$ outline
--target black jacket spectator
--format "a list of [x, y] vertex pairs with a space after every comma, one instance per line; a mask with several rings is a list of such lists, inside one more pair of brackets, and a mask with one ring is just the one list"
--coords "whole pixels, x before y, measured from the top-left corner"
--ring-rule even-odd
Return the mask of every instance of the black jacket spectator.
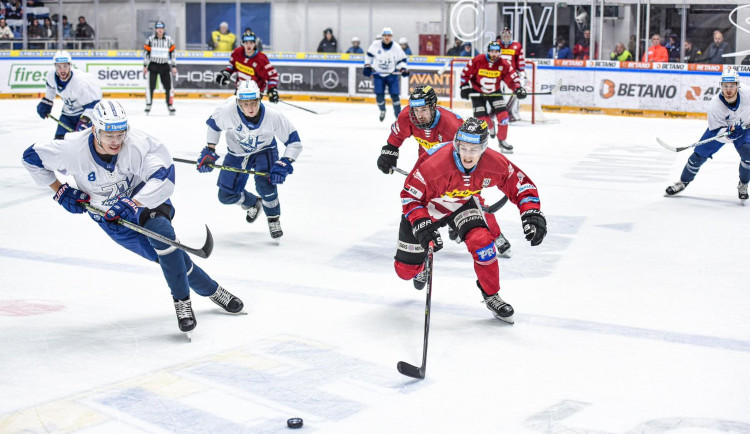
[[721, 32], [717, 30], [713, 35], [714, 42], [708, 46], [704, 52], [704, 62], [711, 64], [725, 64], [732, 63], [731, 58], [726, 58], [722, 57], [723, 54], [731, 52], [731, 48], [727, 42], [723, 40], [723, 36]]
[[462, 51], [462, 43], [461, 39], [455, 38], [454, 46], [447, 50], [446, 55], [449, 56], [460, 56]]
[[326, 28], [323, 33], [324, 33], [324, 37], [319, 44], [317, 52], [324, 53], [338, 53], [337, 39], [333, 35], [332, 28]]
[[93, 39], [94, 35], [94, 29], [88, 24], [83, 16], [79, 16], [79, 22], [76, 27], [75, 36], [76, 38], [87, 39]]
[[695, 49], [691, 41], [684, 41], [685, 59], [685, 63], [695, 63], [700, 62], [702, 57], [702, 53], [699, 49]]

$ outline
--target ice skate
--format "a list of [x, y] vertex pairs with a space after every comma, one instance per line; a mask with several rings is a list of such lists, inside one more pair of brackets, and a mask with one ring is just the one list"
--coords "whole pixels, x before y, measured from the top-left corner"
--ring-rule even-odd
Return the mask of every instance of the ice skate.
[[151, 104], [149, 103], [147, 103], [144, 111], [147, 116], [150, 112], [151, 108]]
[[507, 239], [506, 239], [502, 233], [495, 240], [495, 245], [497, 250], [498, 256], [505, 258], [511, 258], [511, 253], [510, 249], [511, 245]]
[[478, 281], [477, 280], [477, 285], [479, 288], [487, 307], [497, 319], [510, 324], [514, 324], [514, 311], [511, 305], [505, 302], [499, 295], [499, 293], [490, 296], [485, 293]]
[[671, 186], [667, 187], [665, 191], [667, 196], [672, 196], [682, 191], [688, 186], [689, 182], [683, 182], [679, 181], [677, 182]]
[[270, 234], [273, 239], [278, 240], [283, 234], [283, 232], [280, 225], [279, 216], [268, 216], [268, 222]]
[[453, 229], [454, 228], [449, 227], [448, 229], [449, 239], [456, 242], [458, 245], [462, 242], [461, 238], [459, 236], [458, 232]]
[[499, 140], [499, 146], [501, 153], [508, 154], [512, 154], [513, 152], [513, 146], [508, 143], [507, 141], [503, 140]]
[[384, 110], [382, 110], [380, 111], [379, 120], [382, 122], [384, 119], [386, 115], [386, 111]]
[[428, 279], [427, 270], [425, 266], [422, 271], [413, 278], [413, 283], [414, 287], [418, 290], [422, 290], [425, 286]]
[[196, 327], [197, 323], [191, 304], [191, 300], [189, 298], [185, 300], [175, 300], [174, 305], [178, 321], [178, 325], [181, 331], [187, 333], [187, 337], [191, 342], [191, 336], [190, 332]]
[[740, 181], [737, 188], [738, 188], [738, 196], [741, 202], [741, 205], [745, 206], [745, 202], [748, 198], [748, 184], [744, 184]]
[[221, 307], [225, 310], [230, 313], [241, 313], [244, 306], [243, 302], [238, 298], [223, 288], [224, 287], [219, 286], [215, 293], [209, 297], [214, 303]]
[[176, 112], [176, 111], [173, 105], [169, 104], [168, 103], [168, 107], [169, 115], [174, 116]]
[[256, 220], [260, 213], [262, 206], [262, 202], [260, 198], [258, 198], [255, 204], [251, 207], [247, 207], [243, 206], [243, 207], [247, 212], [246, 216], [246, 220], [248, 223], [252, 223]]

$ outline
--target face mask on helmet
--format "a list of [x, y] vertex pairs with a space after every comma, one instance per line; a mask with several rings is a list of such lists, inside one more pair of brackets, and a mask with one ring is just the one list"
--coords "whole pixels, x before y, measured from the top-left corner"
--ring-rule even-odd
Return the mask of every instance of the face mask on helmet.
[[505, 27], [501, 33], [501, 40], [505, 45], [509, 45], [512, 41], [512, 33], [511, 33], [509, 28]]
[[421, 129], [425, 129], [431, 126], [434, 122], [436, 114], [437, 95], [431, 86], [418, 86], [411, 94], [409, 100], [409, 116], [412, 123], [417, 127]]

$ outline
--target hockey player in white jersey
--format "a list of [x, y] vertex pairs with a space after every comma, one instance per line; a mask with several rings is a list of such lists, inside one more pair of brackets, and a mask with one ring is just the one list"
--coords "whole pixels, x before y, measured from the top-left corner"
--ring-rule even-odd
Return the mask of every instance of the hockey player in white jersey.
[[[240, 205], [246, 212], [246, 222], [253, 223], [258, 216], [262, 207], [267, 217], [271, 237], [278, 240], [283, 234], [280, 224], [280, 206], [277, 185], [283, 183], [288, 175], [293, 172], [293, 162], [297, 160], [302, 148], [298, 133], [289, 120], [281, 113], [267, 107], [261, 103], [262, 94], [254, 80], [245, 80], [240, 83], [235, 97], [214, 111], [207, 121], [207, 146], [202, 150], [197, 163], [197, 170], [204, 173], [212, 171], [211, 164], [220, 159], [215, 149], [222, 131], [226, 131], [226, 138], [228, 153], [224, 159], [223, 165], [236, 168], [252, 170], [271, 174], [265, 176], [255, 175], [255, 185], [258, 196], [245, 190], [249, 174], [222, 170], [218, 179], [218, 198], [221, 203], [229, 205]], [[279, 151], [277, 147], [277, 137], [285, 146], [283, 157], [279, 158]]]
[[385, 95], [386, 87], [391, 98], [395, 117], [398, 117], [401, 110], [400, 97], [400, 76], [408, 76], [407, 57], [400, 45], [393, 43], [393, 33], [391, 28], [386, 27], [382, 29], [382, 39], [373, 41], [366, 53], [363, 73], [365, 77], [373, 76], [373, 83], [376, 100], [380, 113], [380, 122], [384, 120], [386, 112], [385, 103]]
[[[53, 59], [55, 69], [47, 73], [45, 95], [37, 106], [37, 112], [42, 119], [46, 118], [51, 112], [56, 95], [60, 96], [64, 104], [61, 115], [59, 120], [71, 130], [78, 131], [89, 128], [91, 124], [91, 115], [93, 107], [102, 99], [102, 93], [100, 87], [90, 75], [81, 71], [72, 69], [72, 60], [70, 54], [66, 51], [62, 50], [56, 52]], [[62, 139], [68, 130], [59, 124], [55, 134], [55, 139]]]
[[[171, 292], [180, 330], [187, 332], [195, 328], [197, 323], [191, 306], [190, 287], [199, 295], [208, 297], [228, 312], [237, 313], [243, 309], [242, 301], [224, 289], [195, 264], [184, 251], [147, 237], [118, 223], [121, 218], [175, 241], [176, 237], [171, 221], [175, 211], [169, 199], [175, 186], [173, 161], [165, 146], [152, 136], [129, 127], [126, 113], [118, 102], [104, 99], [93, 108], [93, 129], [67, 134], [65, 139], [31, 145], [23, 154], [23, 163], [37, 184], [51, 187], [56, 193], [53, 199], [71, 213], [86, 213], [85, 202], [107, 211], [104, 217], [90, 213], [91, 218], [119, 245], [149, 260], [159, 263]], [[55, 172], [71, 176], [75, 181], [75, 187], [60, 181]]]
[[750, 182], [750, 134], [746, 133], [750, 125], [750, 90], [741, 89], [739, 75], [734, 67], [726, 67], [721, 76], [721, 92], [714, 97], [709, 104], [708, 113], [708, 127], [700, 140], [704, 140], [727, 132], [730, 134], [696, 147], [684, 167], [680, 180], [666, 189], [667, 195], [674, 195], [685, 189], [689, 183], [693, 181], [701, 166], [719, 150], [725, 144], [732, 143], [740, 156], [738, 193], [739, 199], [743, 202], [748, 199], [748, 182]]

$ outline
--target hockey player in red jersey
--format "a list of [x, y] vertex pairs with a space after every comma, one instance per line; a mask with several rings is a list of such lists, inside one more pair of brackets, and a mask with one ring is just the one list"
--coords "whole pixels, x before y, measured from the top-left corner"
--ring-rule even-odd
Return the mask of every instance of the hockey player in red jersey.
[[240, 86], [241, 81], [253, 79], [261, 91], [266, 93], [271, 103], [279, 103], [279, 98], [277, 90], [278, 82], [278, 72], [268, 59], [266, 55], [257, 49], [257, 39], [254, 33], [247, 31], [242, 35], [242, 46], [237, 48], [232, 51], [229, 61], [229, 65], [216, 77], [216, 82], [222, 85], [226, 85], [230, 80], [231, 75], [236, 72], [237, 76], [236, 86]]
[[[501, 45], [501, 57], [507, 61], [512, 67], [516, 69], [520, 79], [521, 85], [525, 87], [527, 79], [525, 71], [526, 63], [524, 58], [522, 45], [517, 41], [513, 41], [512, 34], [509, 27], [505, 27], [502, 31], [498, 41]], [[511, 96], [508, 100], [507, 104], [510, 122], [514, 122], [520, 119], [519, 102], [515, 96]]]
[[487, 148], [488, 131], [487, 122], [471, 117], [460, 127], [451, 146], [444, 146], [410, 173], [405, 182], [401, 195], [403, 215], [395, 264], [396, 273], [404, 280], [412, 279], [424, 270], [427, 246], [432, 242], [436, 252], [444, 246], [438, 229], [446, 224], [460, 234], [473, 258], [477, 284], [488, 308], [497, 319], [513, 324], [513, 307], [500, 298], [499, 267], [497, 261], [494, 239], [482, 211], [482, 199], [480, 195], [483, 188], [497, 187], [519, 208], [524, 234], [532, 246], [539, 245], [547, 234], [546, 219], [541, 211], [537, 188], [528, 176], [498, 152]]
[[[521, 85], [518, 75], [513, 67], [500, 56], [501, 52], [500, 44], [496, 42], [489, 42], [486, 54], [481, 54], [471, 59], [462, 72], [461, 79], [461, 98], [466, 99], [471, 98], [474, 114], [478, 119], [486, 121], [488, 125], [493, 125], [493, 117], [497, 122], [496, 130], [501, 153], [513, 153], [513, 147], [507, 143], [508, 114], [506, 105], [501, 94], [501, 83], [505, 82], [514, 93], [518, 99], [524, 99], [527, 91]], [[495, 131], [495, 125], [490, 130]]]

